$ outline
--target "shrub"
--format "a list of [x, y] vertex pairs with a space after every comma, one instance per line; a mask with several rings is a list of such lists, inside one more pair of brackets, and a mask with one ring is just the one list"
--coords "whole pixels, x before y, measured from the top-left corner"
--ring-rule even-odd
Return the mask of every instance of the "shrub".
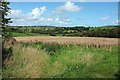
[[56, 36], [54, 32], [50, 32], [50, 34], [49, 32], [50, 36]]
[[52, 55], [56, 52], [60, 50], [62, 48], [60, 44], [58, 44], [52, 43], [54, 44], [43, 43], [41, 48], [48, 52], [51, 56]]

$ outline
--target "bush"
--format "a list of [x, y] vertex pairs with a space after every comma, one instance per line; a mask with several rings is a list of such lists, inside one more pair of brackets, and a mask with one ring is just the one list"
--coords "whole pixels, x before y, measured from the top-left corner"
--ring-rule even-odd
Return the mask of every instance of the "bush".
[[50, 32], [50, 36], [56, 36], [54, 32]]
[[63, 45], [52, 43], [54, 44], [43, 43], [41, 48], [48, 52], [51, 56], [52, 55], [56, 52], [60, 50], [62, 47], [61, 46]]

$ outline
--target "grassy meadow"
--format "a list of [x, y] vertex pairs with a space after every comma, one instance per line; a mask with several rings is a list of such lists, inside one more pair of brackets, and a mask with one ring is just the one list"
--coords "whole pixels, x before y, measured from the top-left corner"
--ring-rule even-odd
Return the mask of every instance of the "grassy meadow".
[[46, 43], [38, 42], [40, 43], [18, 43], [12, 47], [12, 56], [4, 62], [5, 66], [3, 68], [3, 78], [9, 78], [7, 77], [16, 78], [115, 78], [115, 75], [118, 71], [118, 47], [113, 46], [109, 47], [105, 47], [101, 48], [86, 46], [70, 44], [66, 44]]

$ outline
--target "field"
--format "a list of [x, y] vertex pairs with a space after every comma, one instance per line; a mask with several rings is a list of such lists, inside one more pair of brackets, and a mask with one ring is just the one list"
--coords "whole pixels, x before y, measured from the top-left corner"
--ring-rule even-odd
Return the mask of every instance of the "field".
[[[38, 3], [29, 2], [25, 3], [22, 2], [18, 4], [17, 2], [15, 3], [4, 0], [2, 0], [3, 2], [0, 1], [0, 13], [1, 19], [0, 26], [1, 24], [0, 31], [1, 55], [1, 62], [0, 77], [2, 76], [3, 80], [6, 79], [20, 79], [18, 78], [25, 79], [36, 78], [40, 79], [41, 78], [46, 80], [50, 78], [53, 80], [59, 78], [64, 79], [62, 78], [75, 79], [85, 79], [89, 80], [98, 78], [103, 79], [120, 80], [120, 76], [119, 61], [118, 57], [119, 55], [119, 47], [120, 49], [119, 43], [120, 37], [119, 33], [120, 29], [120, 25], [118, 25], [119, 21], [117, 18], [119, 16], [115, 16], [118, 6], [117, 2], [115, 3], [97, 3], [92, 2], [89, 4], [85, 2], [81, 3], [72, 1], [68, 1], [57, 3], [59, 2], [50, 2], [51, 5], [48, 4], [48, 2]], [[103, 10], [104, 7], [104, 12]], [[97, 11], [97, 16], [96, 14]]]
[[36, 27], [32, 26], [32, 27], [23, 26], [11, 27], [13, 26], [6, 28], [8, 32], [12, 34], [12, 35], [16, 40], [18, 42], [13, 45], [14, 42], [10, 42], [10, 40], [5, 42], [4, 43], [5, 47], [3, 51], [4, 51], [5, 58], [7, 55], [7, 57], [3, 62], [3, 78], [116, 78], [119, 77], [115, 75], [119, 75], [118, 66], [118, 47], [119, 49], [118, 43], [119, 37], [120, 37], [117, 32], [118, 30], [118, 26], [102, 27], [52, 27], [48, 26], [40, 27]]
[[11, 33], [12, 33], [13, 38], [14, 37], [23, 36], [62, 36], [77, 37], [99, 37], [114, 38], [119, 38], [120, 36], [118, 35], [119, 27], [120, 26], [112, 26], [96, 27], [86, 27], [82, 26], [70, 27], [63, 27], [43, 26], [42, 27], [40, 26], [34, 27], [36, 26], [30, 26], [32, 27], [28, 26], [9, 26], [8, 28], [7, 26], [7, 31]]
[[6, 28], [6, 29], [11, 36], [15, 38], [17, 42], [14, 43], [14, 40], [10, 38], [10, 39], [5, 42], [4, 43], [4, 47], [3, 51], [5, 58], [4, 56], [3, 67], [3, 75], [2, 73], [3, 78], [118, 78], [119, 73], [118, 66], [118, 50], [119, 46], [118, 45], [118, 41], [120, 37], [118, 34], [118, 27], [120, 26], [113, 26], [93, 27], [86, 27], [82, 26], [70, 27], [65, 27], [45, 26], [10, 26]]
[[87, 37], [62, 37], [42, 36], [44, 37], [38, 36], [40, 37], [36, 36], [35, 37], [31, 36], [32, 37], [15, 37], [15, 38], [18, 42], [17, 44], [13, 46], [12, 51], [12, 55], [9, 59], [4, 62], [5, 66], [3, 68], [3, 77], [5, 78], [9, 77], [14, 78], [116, 78], [115, 74], [119, 73], [118, 72], [118, 43], [118, 39], [114, 38], [97, 38], [91, 37], [93, 38]]
[[89, 37], [60, 37], [46, 36], [34, 36], [36, 37], [31, 36], [29, 37], [13, 37], [19, 42], [30, 42], [34, 43], [39, 42], [52, 43], [67, 44], [74, 44], [87, 45], [100, 47], [101, 46], [118, 46], [118, 39], [116, 38], [103, 38]]
[[[45, 34], [33, 33], [24, 33], [12, 32], [12, 36], [14, 37], [18, 37], [31, 36], [51, 36], [49, 34]], [[56, 34], [56, 36], [62, 36], [62, 34]]]
[[13, 31], [12, 36], [16, 37], [21, 36], [49, 36], [49, 34], [44, 34], [32, 33], [20, 33], [14, 32]]

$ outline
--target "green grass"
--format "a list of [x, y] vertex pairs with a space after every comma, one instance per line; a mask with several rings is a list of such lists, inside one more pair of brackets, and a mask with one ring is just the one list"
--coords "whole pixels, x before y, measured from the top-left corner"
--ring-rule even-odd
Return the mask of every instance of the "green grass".
[[49, 34], [44, 34], [32, 33], [18, 33], [14, 32], [13, 31], [12, 36], [16, 37], [21, 36], [49, 36]]
[[[49, 34], [45, 34], [33, 33], [22, 33], [12, 32], [12, 36], [14, 37], [25, 36], [51, 36]], [[56, 34], [56, 36], [62, 36], [62, 34]]]
[[[6, 63], [4, 67], [3, 68], [3, 77], [19, 77], [24, 78], [22, 77], [31, 78], [56, 78], [54, 77], [61, 78], [115, 78], [115, 74], [117, 73], [118, 69], [118, 48], [116, 47], [111, 47], [111, 51], [109, 47], [101, 48], [87, 47], [76, 45], [71, 44], [69, 45], [51, 44], [45, 43], [34, 43], [36, 44], [28, 43], [22, 43], [15, 45], [13, 48], [13, 55]], [[50, 54], [51, 52], [52, 54], [52, 55]]]
[[57, 36], [63, 36], [63, 34], [54, 34]]

